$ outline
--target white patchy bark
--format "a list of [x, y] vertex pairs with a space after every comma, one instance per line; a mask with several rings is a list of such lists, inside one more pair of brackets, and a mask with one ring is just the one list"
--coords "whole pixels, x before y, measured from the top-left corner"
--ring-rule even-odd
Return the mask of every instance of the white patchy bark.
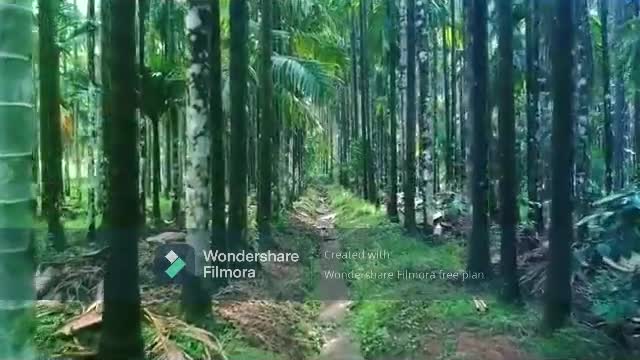
[[420, 25], [418, 28], [418, 46], [419, 90], [419, 101], [418, 106], [419, 112], [419, 147], [420, 149], [418, 179], [419, 193], [423, 202], [423, 209], [422, 213], [424, 224], [429, 224], [429, 212], [433, 210], [433, 168], [432, 153], [433, 141], [432, 120], [428, 115], [429, 92], [428, 33], [425, 4], [422, 0], [418, 2], [416, 25]]
[[190, 66], [187, 73], [189, 94], [187, 106], [186, 131], [186, 148], [187, 152], [184, 177], [184, 187], [186, 202], [186, 211], [187, 243], [194, 248], [196, 256], [196, 275], [202, 271], [203, 251], [209, 249], [208, 225], [210, 217], [210, 211], [209, 207], [210, 193], [209, 187], [210, 177], [209, 167], [211, 143], [209, 128], [208, 83], [209, 78], [208, 61], [208, 31], [204, 17], [209, 15], [207, 1], [191, 1], [189, 3], [189, 7], [186, 17], [186, 23], [190, 44]]

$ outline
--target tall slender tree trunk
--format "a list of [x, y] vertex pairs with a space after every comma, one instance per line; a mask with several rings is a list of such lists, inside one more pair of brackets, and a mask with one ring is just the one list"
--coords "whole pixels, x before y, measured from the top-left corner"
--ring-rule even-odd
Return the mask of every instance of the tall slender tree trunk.
[[148, 197], [152, 197], [153, 191], [152, 180], [153, 182], [153, 130], [152, 126], [151, 121], [148, 117], [142, 115], [141, 119], [144, 123], [145, 133], [146, 151], [144, 155], [144, 161], [143, 165], [144, 169], [141, 171], [148, 175], [143, 179], [145, 188], [148, 195]]
[[603, 143], [605, 159], [605, 189], [606, 193], [610, 193], [613, 188], [613, 156], [614, 138], [612, 126], [611, 111], [611, 89], [610, 70], [608, 24], [609, 0], [600, 0], [601, 43], [602, 53], [602, 66], [603, 96], [604, 132], [604, 139]]
[[167, 117], [166, 115], [163, 125], [163, 131], [164, 153], [163, 164], [164, 172], [163, 181], [164, 179], [163, 188], [163, 197], [166, 199], [171, 199], [172, 181], [172, 174], [171, 149], [172, 145], [171, 128], [171, 121], [170, 117], [171, 115], [170, 111]]
[[372, 152], [372, 148], [371, 139], [373, 138], [371, 128], [370, 99], [369, 73], [368, 54], [367, 56], [368, 46], [367, 42], [368, 34], [368, 4], [367, 0], [360, 0], [360, 61], [361, 99], [362, 117], [361, 128], [362, 126], [363, 162], [364, 196], [370, 203], [377, 203], [377, 188], [375, 182], [375, 173], [374, 158]]
[[188, 92], [186, 137], [187, 151], [184, 182], [186, 199], [186, 221], [187, 233], [186, 242], [195, 252], [196, 272], [187, 276], [182, 292], [182, 304], [189, 322], [200, 322], [211, 312], [210, 298], [201, 272], [205, 264], [203, 254], [210, 249], [210, 237], [209, 232], [210, 210], [209, 203], [211, 199], [209, 183], [210, 171], [210, 115], [209, 111], [210, 89], [209, 59], [211, 7], [209, 0], [189, 0], [185, 23], [188, 37], [189, 65], [187, 76]]
[[32, 76], [33, 36], [32, 0], [0, 0], [0, 84], [0, 168], [4, 171], [0, 183], [0, 285], [0, 355], [1, 359], [19, 359], [29, 360], [35, 358], [30, 336], [34, 333], [35, 320], [33, 309], [36, 297], [33, 271], [35, 267], [33, 256], [32, 229], [34, 224], [32, 183], [34, 176], [32, 169], [33, 155], [36, 143], [34, 136], [37, 128], [34, 110], [34, 84]]
[[252, 84], [249, 84], [248, 91], [248, 114], [247, 135], [248, 157], [248, 191], [250, 195], [255, 190], [257, 190], [256, 175], [257, 150], [256, 141], [257, 132], [259, 131], [260, 121], [259, 117], [260, 113], [257, 108], [259, 103], [259, 96], [257, 87]]
[[[440, 153], [438, 143], [439, 136], [438, 125], [438, 79], [437, 75], [438, 63], [438, 53], [437, 30], [435, 26], [431, 32], [430, 40], [431, 46], [431, 74], [430, 78], [431, 82], [431, 114], [433, 134], [433, 144], [432, 159], [433, 165], [431, 170], [433, 174], [433, 195], [436, 195], [440, 190], [440, 164], [439, 155]], [[430, 23], [435, 24], [435, 18], [433, 15], [430, 19]]]
[[[76, 197], [78, 202], [82, 203], [83, 199], [82, 185], [82, 169], [83, 149], [82, 144], [80, 138], [81, 129], [79, 120], [79, 106], [77, 101], [73, 105], [74, 129], [74, 163], [75, 176], [77, 184], [76, 189]], [[77, 56], [74, 57], [77, 59]]]
[[[88, 185], [87, 189], [88, 193], [88, 218], [89, 222], [88, 229], [87, 238], [90, 242], [95, 241], [96, 237], [95, 231], [96, 227], [96, 161], [98, 138], [98, 121], [96, 116], [96, 112], [93, 105], [96, 103], [96, 87], [97, 89], [95, 62], [95, 32], [90, 32], [87, 37], [87, 59], [89, 80], [88, 101], [89, 105], [88, 114], [88, 122], [90, 145], [87, 147], [88, 151], [88, 164], [87, 169]], [[95, 22], [95, 0], [89, 0], [87, 3], [87, 12], [89, 21]]]
[[[640, 88], [636, 88], [634, 91], [634, 121], [634, 142], [635, 162], [635, 180], [636, 184], [640, 182]], [[640, 2], [636, 0], [635, 6], [636, 19], [640, 19]]]
[[390, 130], [389, 157], [388, 194], [387, 213], [392, 222], [399, 222], [398, 211], [397, 196], [398, 190], [397, 173], [398, 169], [397, 158], [397, 113], [396, 74], [398, 54], [397, 33], [397, 23], [396, 21], [398, 14], [395, 0], [387, 0], [387, 14], [390, 25], [389, 30], [389, 37], [390, 41], [389, 50], [387, 56], [388, 60], [389, 82], [388, 104], [389, 110], [389, 124]]
[[359, 42], [357, 59], [359, 74], [358, 78], [360, 86], [358, 95], [360, 100], [359, 104], [361, 117], [360, 118], [361, 148], [361, 157], [360, 161], [362, 176], [362, 198], [367, 199], [369, 194], [368, 185], [368, 166], [367, 133], [367, 114], [368, 106], [367, 101], [368, 87], [368, 73], [365, 66], [366, 56], [364, 47], [365, 41], [365, 15], [366, 10], [362, 0], [360, 2], [360, 15], [356, 17], [354, 9], [354, 19], [358, 22], [359, 28], [357, 31]]
[[345, 126], [346, 124], [346, 119], [344, 115], [344, 87], [340, 91], [339, 100], [336, 100], [336, 120], [338, 128], [338, 131], [336, 135], [338, 156], [339, 163], [338, 174], [338, 183], [343, 186], [346, 186], [347, 181], [345, 168], [346, 160], [345, 158], [346, 152], [344, 151], [346, 143], [345, 142], [345, 135], [347, 131]]
[[293, 149], [292, 151], [293, 144], [293, 136], [294, 130], [290, 127], [285, 127], [284, 140], [285, 147], [284, 152], [284, 169], [285, 177], [284, 181], [286, 196], [286, 206], [288, 209], [292, 205], [293, 199], [293, 194], [292, 196], [293, 189]]
[[140, 203], [141, 225], [146, 227], [146, 216], [147, 204], [146, 200], [147, 196], [146, 185], [147, 181], [146, 179], [149, 175], [146, 168], [148, 148], [149, 145], [147, 141], [147, 121], [141, 110], [139, 113], [139, 149], [140, 177], [139, 181], [140, 191]]
[[[577, 147], [576, 156], [575, 194], [579, 200], [578, 204], [579, 216], [586, 216], [589, 208], [589, 181], [591, 174], [591, 154], [592, 134], [590, 120], [591, 93], [593, 66], [593, 60], [591, 30], [589, 22], [588, 0], [575, 0], [575, 14], [577, 29], [575, 46], [576, 66], [574, 75], [577, 79], [575, 96], [577, 117], [576, 132]], [[586, 235], [582, 230], [579, 236]]]
[[407, 30], [406, 34], [407, 44], [407, 85], [406, 126], [405, 174], [404, 185], [404, 206], [405, 212], [404, 225], [406, 230], [410, 233], [416, 233], [415, 199], [416, 179], [416, 81], [416, 25], [415, 21], [416, 11], [416, 0], [407, 0]]
[[110, 156], [108, 164], [109, 188], [108, 196], [109, 206], [106, 213], [111, 252], [118, 256], [110, 256], [107, 261], [104, 280], [104, 305], [102, 329], [98, 358], [104, 360], [141, 360], [144, 356], [144, 348], [141, 333], [141, 313], [138, 264], [139, 212], [131, 209], [139, 209], [138, 170], [138, 159], [131, 155], [136, 153], [137, 149], [138, 126], [136, 122], [136, 70], [135, 8], [129, 0], [111, 0], [110, 30], [111, 28], [110, 55], [117, 52], [118, 56], [110, 57], [111, 64], [109, 72], [111, 96], [114, 103], [111, 128], [117, 136], [110, 136], [108, 145]]
[[[399, 99], [400, 129], [399, 127], [400, 132], [396, 141], [400, 144], [406, 145], [405, 141], [407, 105], [407, 48], [407, 24], [408, 20], [407, 13], [407, 0], [399, 0], [400, 6], [400, 11], [399, 44], [400, 48], [399, 55], [399, 72], [398, 70], [399, 78], [398, 85]], [[405, 152], [406, 146], [398, 146], [399, 158], [402, 159], [404, 169], [406, 169], [404, 164], [405, 158]], [[401, 171], [397, 174], [399, 175], [399, 180], [403, 185], [403, 208], [404, 206], [404, 186], [406, 174], [406, 171]]]
[[161, 226], [162, 220], [160, 206], [161, 180], [160, 148], [160, 143], [161, 141], [159, 131], [159, 118], [151, 118], [150, 121], [152, 129], [151, 167], [152, 169], [152, 215], [154, 226]]
[[[613, 103], [614, 119], [614, 190], [621, 190], [625, 185], [625, 153], [627, 133], [627, 105], [625, 91], [624, 56], [617, 45], [615, 49], [614, 66], [614, 99]], [[626, 11], [627, 1], [614, 1], [615, 18], [614, 27], [614, 38], [619, 45], [623, 41], [624, 26], [627, 20]]]
[[173, 141], [171, 159], [173, 169], [172, 174], [173, 177], [172, 182], [173, 187], [172, 194], [172, 201], [171, 205], [172, 213], [172, 217], [176, 224], [176, 227], [181, 227], [184, 223], [181, 202], [182, 191], [181, 152], [180, 153], [181, 145], [181, 134], [180, 127], [181, 119], [177, 110], [173, 110], [175, 114], [171, 116], [171, 132]]
[[[171, 127], [173, 117], [177, 116], [175, 110], [175, 105], [172, 104], [165, 119], [164, 126], [164, 171], [164, 197], [170, 200], [173, 187], [172, 181], [173, 179], [172, 172], [173, 168], [172, 161], [172, 150], [173, 140], [171, 135], [172, 131]], [[166, 60], [169, 64], [175, 64], [175, 39], [173, 21], [173, 17], [174, 13], [173, 9], [174, 3], [170, 1], [165, 3], [165, 14], [164, 29], [166, 36], [165, 51], [164, 55]]]
[[[352, 12], [351, 17], [350, 46], [351, 54], [351, 72], [352, 94], [353, 118], [353, 132], [352, 132], [354, 144], [358, 144], [359, 138], [358, 134], [359, 132], [359, 121], [360, 117], [359, 102], [359, 88], [358, 84], [359, 78], [358, 74], [357, 47], [356, 24], [356, 16]], [[358, 186], [362, 180], [359, 176], [359, 172], [355, 171], [354, 189]]]
[[[140, 202], [141, 224], [144, 228], [146, 224], [146, 199], [147, 195], [146, 188], [146, 177], [150, 175], [145, 170], [144, 165], [146, 161], [147, 143], [146, 139], [147, 135], [147, 127], [143, 112], [139, 105], [139, 112], [140, 120], [139, 125], [140, 147], [139, 151], [140, 159]], [[145, 38], [146, 32], [145, 25], [148, 8], [147, 0], [138, 0], [138, 52], [139, 82], [138, 86], [139, 98], [139, 104], [143, 104], [144, 98], [143, 86], [142, 86], [145, 70]]]
[[484, 274], [485, 278], [490, 276], [491, 267], [489, 249], [488, 191], [489, 183], [488, 174], [488, 148], [490, 125], [487, 106], [488, 78], [488, 59], [487, 0], [472, 0], [470, 19], [473, 39], [470, 50], [471, 69], [473, 78], [473, 85], [469, 87], [471, 93], [469, 97], [471, 101], [471, 118], [473, 126], [471, 156], [472, 165], [471, 184], [472, 218], [472, 227], [470, 236], [468, 270], [473, 273]]
[[527, 191], [529, 207], [528, 215], [529, 220], [533, 222], [535, 230], [540, 234], [544, 228], [542, 203], [540, 197], [541, 182], [540, 175], [541, 170], [539, 145], [540, 139], [539, 131], [540, 127], [539, 94], [538, 79], [540, 75], [539, 68], [539, 19], [540, 13], [539, 2], [535, 0], [528, 0], [528, 8], [526, 20], [526, 85], [527, 97], [526, 101], [527, 113], [527, 140], [526, 144], [527, 156]]
[[462, 36], [461, 42], [463, 47], [460, 57], [461, 66], [460, 75], [460, 83], [458, 88], [459, 94], [459, 113], [460, 121], [459, 140], [460, 164], [460, 187], [464, 189], [468, 188], [467, 176], [468, 168], [468, 161], [467, 163], [468, 153], [467, 138], [469, 135], [467, 114], [469, 101], [467, 98], [466, 86], [470, 83], [469, 79], [468, 62], [468, 39], [470, 36], [468, 22], [467, 20], [469, 11], [469, 1], [462, 1], [461, 21], [462, 25], [461, 37]]
[[449, 188], [453, 188], [454, 171], [454, 157], [453, 152], [454, 148], [453, 141], [453, 127], [454, 129], [451, 113], [451, 105], [450, 78], [449, 74], [450, 66], [449, 45], [447, 39], [447, 23], [446, 18], [443, 18], [441, 35], [442, 35], [442, 76], [444, 90], [445, 126], [445, 172], [446, 186]]
[[226, 122], [222, 106], [222, 86], [221, 27], [220, 0], [213, 0], [211, 7], [211, 16], [212, 22], [211, 26], [210, 59], [211, 82], [210, 113], [211, 161], [211, 180], [212, 230], [211, 249], [223, 252], [228, 251], [228, 245], [226, 241], [226, 199], [225, 184], [226, 176], [225, 143]]
[[428, 26], [426, 20], [427, 9], [423, 3], [420, 13], [425, 14], [421, 21], [422, 25], [418, 34], [419, 38], [417, 43], [421, 46], [418, 55], [419, 63], [418, 67], [419, 71], [419, 88], [420, 92], [418, 112], [420, 139], [420, 164], [419, 168], [420, 192], [423, 201], [422, 212], [424, 231], [428, 233], [430, 230], [429, 212], [434, 210], [433, 203], [434, 194], [433, 187], [433, 167], [432, 154], [433, 150], [432, 125], [432, 120], [429, 114], [429, 65], [428, 58], [429, 54], [428, 31]]
[[548, 328], [555, 329], [564, 325], [571, 312], [571, 262], [567, 260], [572, 258], [571, 247], [573, 240], [573, 206], [571, 176], [574, 163], [573, 133], [574, 119], [573, 115], [574, 87], [572, 76], [573, 58], [573, 2], [556, 1], [555, 4], [552, 43], [552, 69], [554, 110], [553, 111], [552, 150], [554, 155], [551, 160], [552, 164], [552, 189], [551, 222], [549, 234], [549, 260], [546, 279], [544, 322]]
[[247, 234], [247, 134], [248, 114], [245, 106], [248, 100], [247, 78], [248, 74], [248, 26], [249, 18], [247, 0], [235, 0], [230, 5], [230, 70], [231, 104], [231, 130], [230, 157], [231, 161], [230, 182], [234, 186], [230, 186], [229, 213], [228, 233], [230, 250], [237, 251], [246, 247]]
[[456, 11], [456, 0], [449, 0], [450, 9], [449, 7], [451, 27], [451, 51], [450, 86], [451, 90], [450, 103], [450, 107], [452, 127], [451, 131], [452, 143], [451, 142], [453, 160], [454, 184], [457, 188], [462, 169], [460, 165], [460, 155], [458, 152], [457, 140], [458, 126], [458, 120], [456, 115], [457, 107], [457, 88], [456, 84], [457, 80], [457, 67], [458, 59], [457, 50]]
[[60, 89], [59, 50], [56, 39], [57, 29], [57, 14], [59, 6], [59, 0], [39, 0], [39, 10], [38, 14], [40, 37], [39, 45], [40, 77], [40, 118], [42, 161], [43, 199], [43, 207], [47, 222], [49, 236], [55, 249], [61, 252], [66, 246], [66, 241], [63, 226], [61, 222], [61, 197], [63, 184], [61, 159], [62, 155], [62, 149], [60, 119]]
[[[180, 125], [181, 121], [180, 114], [176, 105], [172, 104], [169, 109], [169, 128], [170, 137], [172, 142], [169, 156], [172, 170], [171, 173], [171, 207], [172, 217], [175, 222], [176, 227], [181, 228], [184, 224], [183, 213], [181, 209], [182, 187], [181, 156], [180, 157], [181, 139]], [[171, 61], [175, 61], [175, 56], [176, 42], [172, 24], [167, 28], [168, 46], [168, 55]], [[167, 5], [168, 23], [173, 24], [172, 18], [174, 11], [174, 3], [168, 0]]]
[[[281, 190], [282, 184], [282, 175], [281, 177], [283, 163], [282, 152], [282, 146], [284, 111], [284, 106], [281, 97], [278, 97], [274, 105], [274, 116], [272, 146], [273, 159], [272, 160], [273, 170], [272, 168], [273, 205], [272, 216], [277, 220], [280, 215], [282, 203], [282, 194]], [[282, 7], [279, 2], [274, 2], [274, 25], [277, 30], [283, 30]], [[276, 52], [280, 54], [284, 54], [285, 47], [282, 41], [275, 41]]]
[[108, 195], [111, 185], [111, 180], [109, 162], [112, 157], [110, 144], [112, 121], [112, 97], [111, 78], [110, 74], [112, 65], [112, 53], [111, 36], [112, 0], [101, 0], [100, 5], [100, 12], [101, 18], [100, 25], [100, 39], [101, 55], [100, 74], [101, 96], [100, 107], [101, 111], [102, 121], [99, 125], [101, 139], [100, 146], [103, 155], [97, 165], [104, 168], [103, 176], [104, 180], [95, 187], [102, 186], [101, 193], [105, 194], [103, 208], [103, 215], [101, 224], [101, 228], [108, 228], [109, 214], [111, 203]]
[[[69, 193], [69, 174], [67, 154], [68, 152], [65, 146], [65, 134], [66, 136], [64, 127], [67, 116], [67, 109], [63, 106], [62, 97], [66, 90], [66, 83], [60, 82], [60, 102], [59, 106], [60, 116], [59, 120], [60, 126], [60, 149], [61, 157], [60, 159], [62, 170], [61, 176], [62, 182], [60, 189], [61, 193], [60, 192], [61, 202], [64, 204]], [[62, 70], [58, 77], [65, 77], [68, 73], [68, 57], [64, 52], [60, 52], [60, 58], [62, 65]]]
[[516, 140], [516, 128], [514, 102], [513, 61], [513, 5], [511, 0], [502, 0], [497, 2], [498, 16], [498, 28], [499, 38], [498, 45], [499, 67], [498, 83], [499, 89], [498, 95], [499, 117], [499, 148], [502, 177], [500, 182], [501, 226], [501, 273], [503, 280], [502, 297], [509, 302], [514, 302], [520, 299], [518, 270], [517, 266], [517, 238], [516, 233], [517, 219], [517, 200], [518, 184], [516, 176], [516, 159], [517, 155]]
[[[36, 147], [33, 152], [33, 177], [36, 182], [36, 193], [33, 204], [36, 216], [40, 216], [43, 214], [42, 201], [43, 183], [41, 167], [42, 151], [40, 144], [41, 144], [41, 130], [39, 124], [39, 120], [36, 123], [36, 131], [38, 135], [36, 143]], [[38, 99], [40, 98], [39, 83], [39, 63], [33, 60], [32, 67], [33, 78], [32, 85], [34, 89], [34, 97], [35, 101], [33, 105], [35, 116], [39, 119], [40, 108]]]
[[[72, 196], [71, 195], [71, 177], [70, 172], [71, 150], [72, 150], [70, 142], [65, 144], [64, 139], [63, 140], [63, 157], [64, 155], [63, 164], [64, 164], [63, 171], [64, 178], [63, 183], [63, 194], [61, 195], [64, 202], [65, 198]], [[75, 121], [73, 117], [71, 121]], [[72, 141], [72, 137], [68, 140]]]
[[258, 136], [259, 146], [259, 159], [258, 163], [259, 171], [257, 221], [261, 239], [261, 247], [266, 248], [271, 247], [272, 190], [272, 174], [273, 164], [272, 143], [274, 135], [273, 126], [273, 89], [272, 62], [271, 58], [273, 51], [272, 39], [273, 23], [273, 0], [261, 0], [260, 58], [260, 90], [261, 110], [260, 131]]

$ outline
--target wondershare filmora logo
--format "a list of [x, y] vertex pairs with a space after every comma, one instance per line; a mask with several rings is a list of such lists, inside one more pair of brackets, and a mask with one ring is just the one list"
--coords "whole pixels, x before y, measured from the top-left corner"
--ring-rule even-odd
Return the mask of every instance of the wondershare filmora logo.
[[188, 245], [184, 243], [176, 243], [172, 244], [165, 244], [158, 247], [155, 252], [153, 267], [153, 271], [157, 281], [163, 284], [174, 283], [181, 283], [188, 273], [194, 274], [195, 255], [193, 249]]
[[172, 250], [170, 250], [165, 257], [171, 264], [165, 272], [171, 279], [175, 278], [186, 266], [186, 263]]

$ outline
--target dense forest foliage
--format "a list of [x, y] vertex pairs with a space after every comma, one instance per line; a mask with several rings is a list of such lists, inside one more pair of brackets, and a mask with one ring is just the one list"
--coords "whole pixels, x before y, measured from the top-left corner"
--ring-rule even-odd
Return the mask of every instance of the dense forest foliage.
[[[525, 349], [532, 356], [500, 354], [505, 359], [559, 358], [604, 359], [631, 357], [640, 350], [640, 81], [640, 0], [0, 0], [0, 360], [32, 360], [39, 354], [67, 359], [295, 359], [336, 357], [325, 353], [330, 331], [320, 325], [329, 295], [313, 293], [322, 269], [363, 267], [349, 260], [340, 265], [322, 263], [326, 251], [391, 250], [392, 256], [414, 256], [387, 266], [391, 271], [454, 272], [470, 279], [462, 284], [378, 285], [349, 280], [348, 291], [331, 300], [349, 301], [353, 329], [334, 318], [333, 328], [353, 333], [357, 356], [373, 359], [394, 351], [405, 354], [434, 343], [423, 333], [431, 321], [461, 323], [453, 331], [469, 334], [484, 326], [498, 332], [543, 344], [573, 340], [603, 347], [562, 355]], [[299, 288], [281, 291], [296, 303], [269, 301], [276, 286], [267, 282], [245, 290], [245, 281], [205, 281], [199, 270], [185, 275], [180, 285], [155, 284], [151, 270], [158, 247], [187, 243], [200, 262], [202, 252], [287, 251], [299, 253], [305, 260], [276, 269], [261, 263], [252, 268], [266, 280], [278, 272]], [[468, 337], [457, 341], [474, 359], [487, 359]], [[388, 314], [406, 314], [413, 308], [423, 312], [402, 325]], [[449, 358], [441, 353], [414, 358]], [[454, 294], [436, 302], [435, 295]], [[224, 295], [234, 301], [222, 306]], [[291, 333], [280, 335], [280, 324]], [[389, 306], [390, 299], [406, 301]]]

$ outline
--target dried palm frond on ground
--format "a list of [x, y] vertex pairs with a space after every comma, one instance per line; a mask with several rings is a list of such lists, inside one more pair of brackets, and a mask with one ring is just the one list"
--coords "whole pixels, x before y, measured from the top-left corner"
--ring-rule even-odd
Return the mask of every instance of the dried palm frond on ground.
[[[232, 282], [213, 295], [213, 321], [195, 326], [180, 320], [180, 286], [158, 286], [151, 270], [156, 247], [165, 242], [181, 241], [183, 233], [173, 232], [152, 234], [139, 244], [140, 286], [144, 320], [143, 327], [147, 356], [151, 360], [222, 360], [248, 352], [260, 359], [270, 358], [271, 353], [278, 358], [300, 359], [318, 351], [321, 344], [320, 330], [316, 329], [314, 316], [308, 305], [302, 304], [312, 282], [308, 270], [317, 256], [318, 230], [314, 221], [318, 210], [314, 202], [303, 200], [295, 204], [296, 210], [290, 213], [287, 219], [289, 226], [274, 232], [279, 250], [298, 253], [302, 260], [294, 263], [263, 264], [258, 278]], [[78, 255], [79, 247], [69, 252], [41, 264], [40, 278], [41, 298], [37, 310], [40, 322], [37, 338], [38, 348], [64, 359], [90, 359], [95, 357], [102, 323], [102, 282], [104, 261], [109, 252], [108, 248]], [[295, 303], [277, 300], [293, 298], [300, 301]]]
[[104, 274], [103, 268], [109, 249], [105, 247], [85, 252], [78, 254], [70, 250], [41, 263], [36, 274], [36, 290], [39, 299], [67, 301], [82, 301], [88, 303], [92, 303], [99, 297], [100, 289], [100, 284]]
[[272, 351], [285, 352], [290, 359], [303, 359], [307, 355], [318, 350], [320, 343], [320, 331], [312, 325], [313, 321], [302, 305], [297, 303], [256, 300], [247, 302], [228, 302], [219, 304], [216, 310], [220, 317], [231, 323], [242, 332], [243, 332], [250, 342], [257, 346], [265, 348]]
[[[142, 308], [145, 322], [145, 330], [150, 336], [149, 344], [146, 350], [149, 359], [160, 360], [226, 360], [223, 345], [214, 334], [207, 330], [188, 324], [177, 317], [157, 314], [148, 308]], [[79, 307], [71, 309], [71, 305], [53, 301], [39, 302], [36, 307], [37, 317], [41, 319], [46, 317], [59, 315], [67, 317], [75, 312], [75, 315], [61, 325], [57, 330], [50, 333], [51, 340], [60, 343], [54, 358], [78, 359], [90, 358], [96, 354], [95, 347], [96, 343], [87, 339], [97, 338], [88, 335], [96, 335], [102, 322], [102, 304], [98, 302], [83, 311], [78, 311]], [[196, 343], [201, 353], [195, 358], [192, 353], [194, 349], [188, 349], [182, 344], [187, 343]], [[187, 341], [177, 341], [178, 337]]]
[[203, 356], [200, 360], [226, 360], [227, 358], [223, 349], [223, 345], [214, 334], [206, 330], [186, 323], [176, 317], [166, 316], [155, 314], [147, 309], [143, 309], [145, 319], [151, 326], [154, 330], [155, 335], [152, 342], [147, 350], [154, 359], [161, 360], [190, 360], [194, 358], [188, 354], [188, 349], [186, 349], [179, 343], [174, 340], [178, 335], [200, 344], [203, 352]]

